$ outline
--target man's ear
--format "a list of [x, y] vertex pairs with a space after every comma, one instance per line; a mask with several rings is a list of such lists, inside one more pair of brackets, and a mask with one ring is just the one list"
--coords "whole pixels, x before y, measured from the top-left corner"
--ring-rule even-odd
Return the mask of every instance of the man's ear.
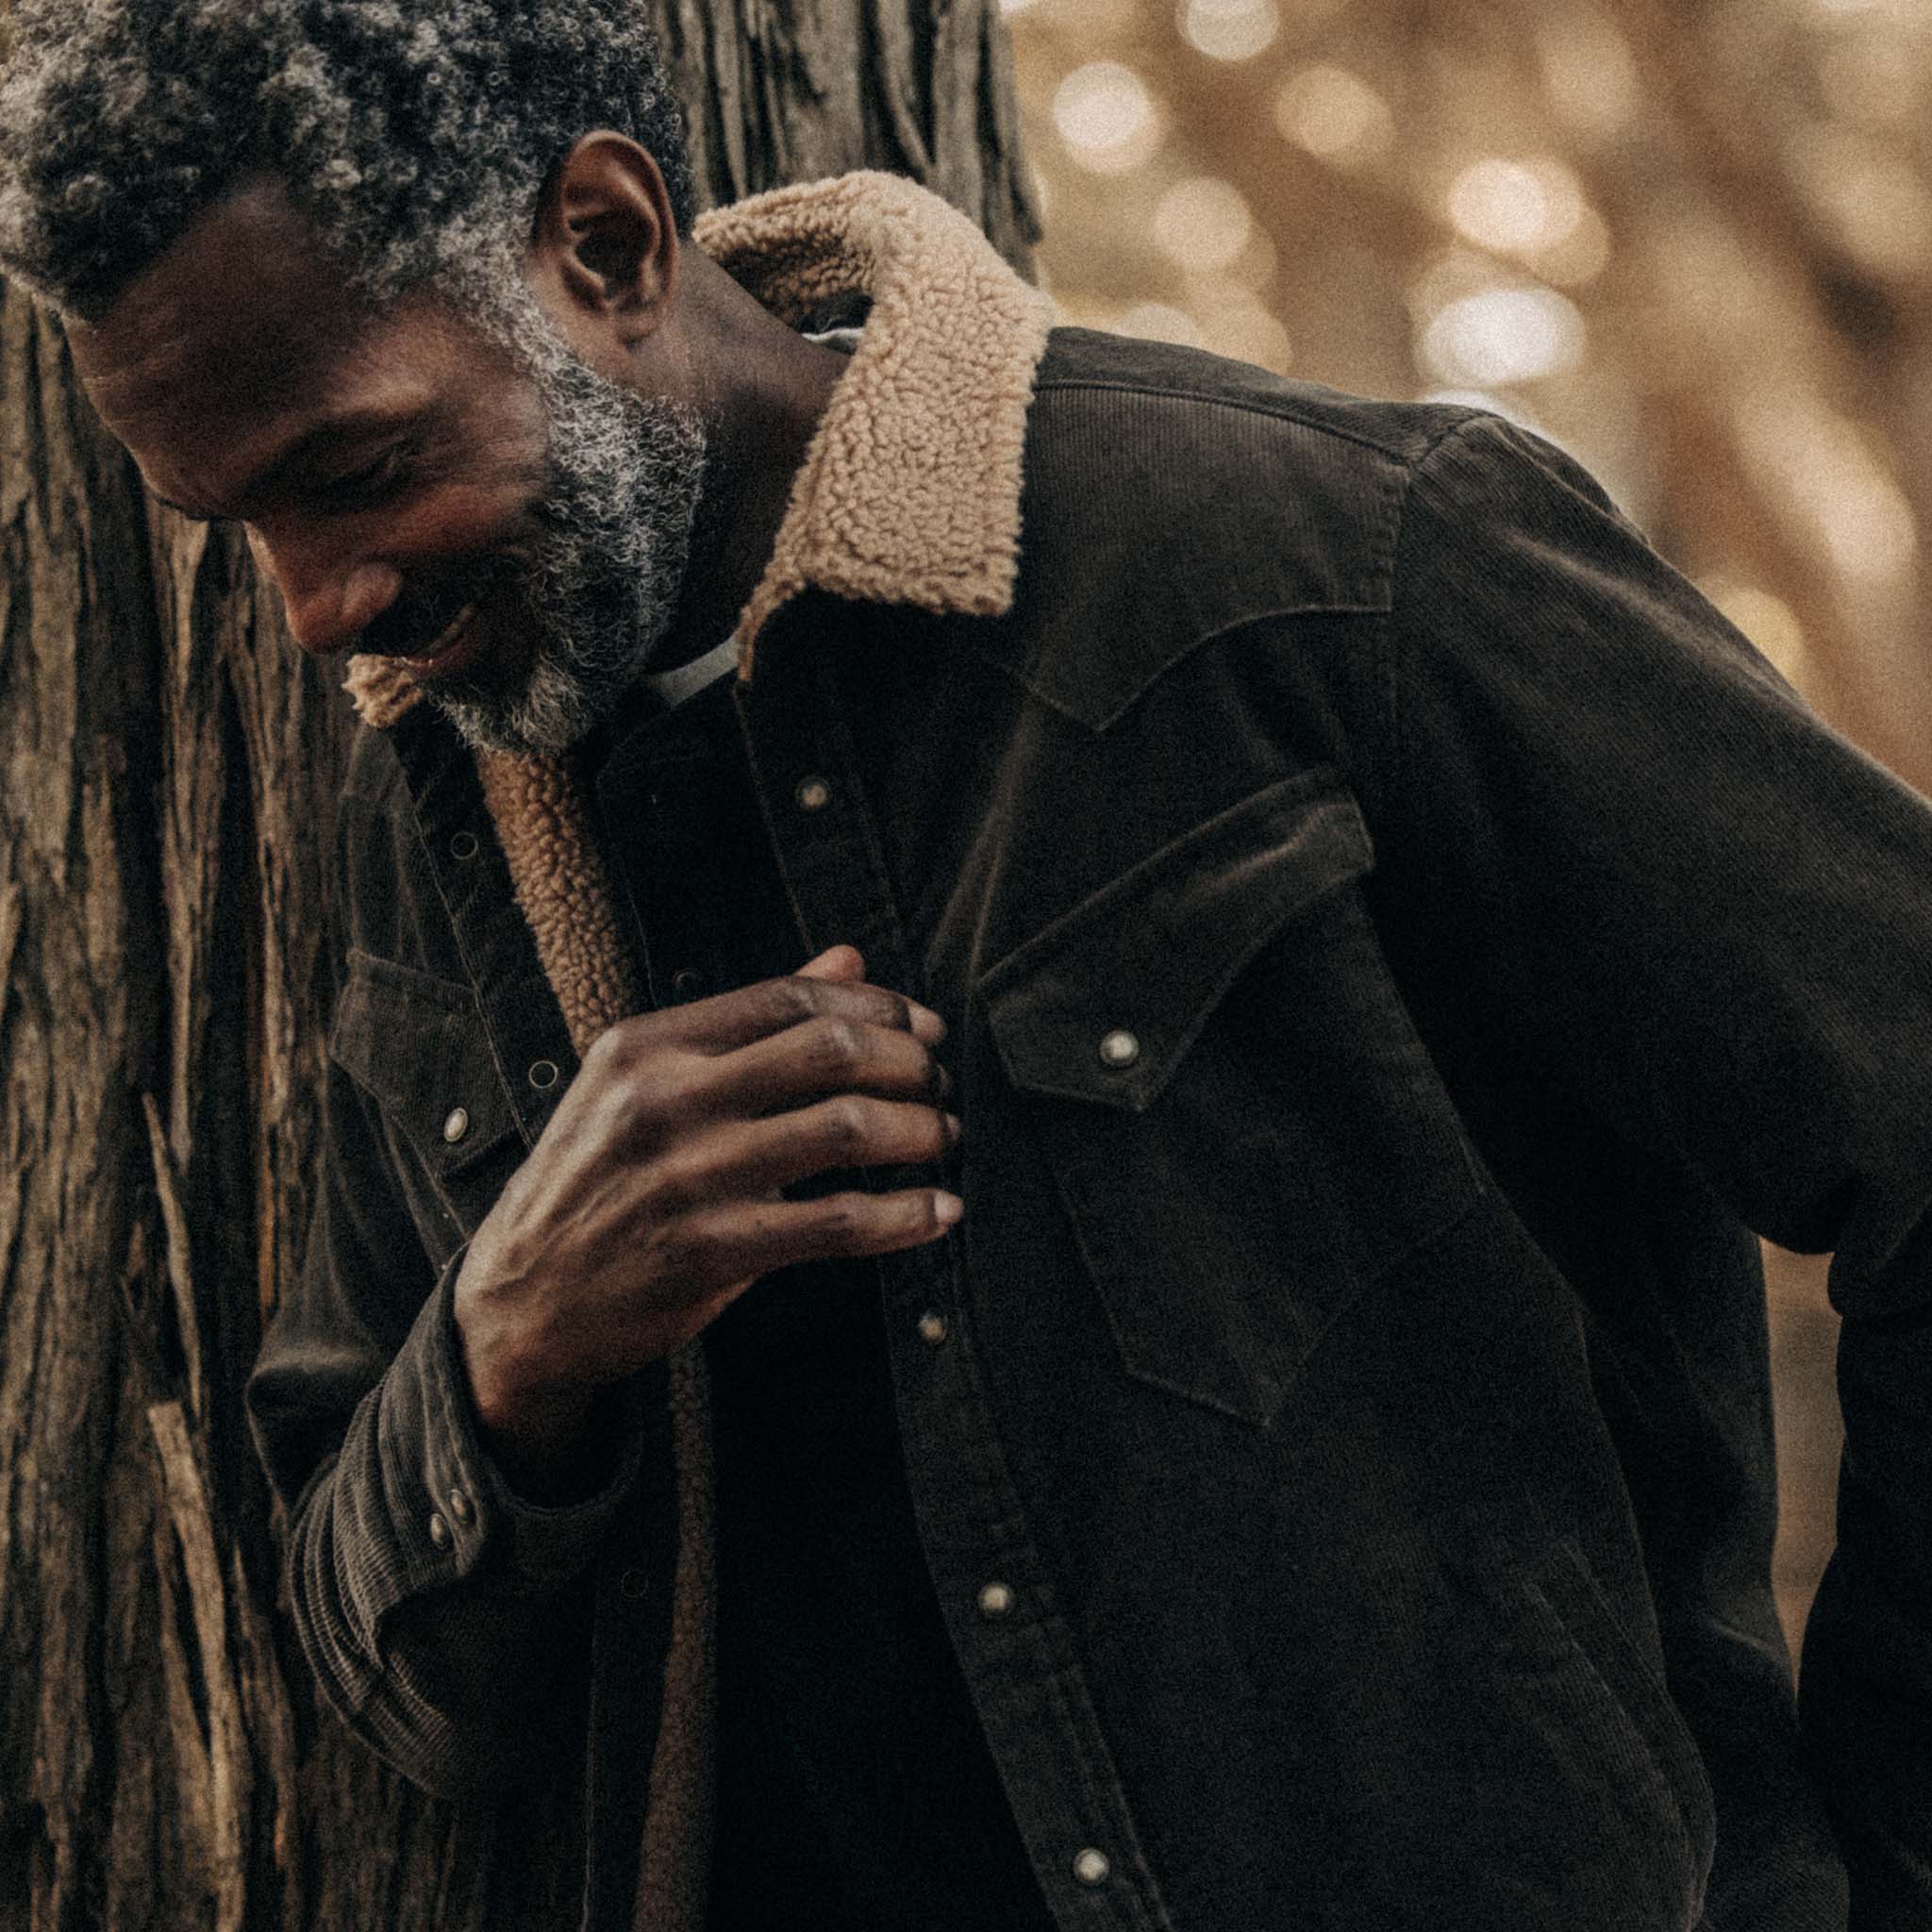
[[658, 163], [642, 146], [620, 133], [600, 130], [581, 137], [553, 172], [541, 198], [532, 239], [530, 265], [540, 288], [546, 284], [578, 320], [615, 329], [624, 346], [657, 331], [677, 287], [679, 242], [667, 192]]

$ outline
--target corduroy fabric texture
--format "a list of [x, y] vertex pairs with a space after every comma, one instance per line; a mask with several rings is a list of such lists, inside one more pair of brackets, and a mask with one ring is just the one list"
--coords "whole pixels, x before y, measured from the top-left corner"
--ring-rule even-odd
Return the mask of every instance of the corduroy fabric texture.
[[[1017, 568], [1025, 417], [1051, 322], [1050, 304], [1005, 263], [970, 221], [930, 192], [896, 176], [867, 172], [768, 193], [701, 217], [693, 238], [758, 299], [794, 325], [820, 301], [858, 291], [873, 304], [859, 344], [833, 392], [797, 474], [771, 558], [740, 620], [740, 677], [749, 679], [758, 633], [781, 605], [810, 585], [854, 599], [990, 615], [1009, 608]], [[662, 1717], [651, 1771], [634, 1919], [635, 1932], [703, 1932], [709, 1852], [713, 1781], [715, 1576], [708, 1389], [701, 1344], [690, 1344], [668, 1364], [678, 1491], [678, 1545]], [[578, 1054], [637, 1005], [604, 871], [568, 763], [558, 758], [483, 753], [477, 759], [482, 789], [524, 911]], [[424, 694], [394, 660], [357, 655], [344, 680], [365, 723], [392, 726]]]

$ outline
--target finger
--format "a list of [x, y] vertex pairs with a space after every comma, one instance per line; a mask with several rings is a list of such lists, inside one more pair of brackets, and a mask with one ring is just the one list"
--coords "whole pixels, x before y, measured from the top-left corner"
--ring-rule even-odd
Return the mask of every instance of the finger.
[[834, 981], [861, 981], [864, 977], [864, 958], [857, 948], [847, 944], [838, 944], [823, 952], [799, 969], [799, 976]]
[[958, 1118], [932, 1106], [842, 1094], [812, 1106], [758, 1121], [734, 1123], [711, 1130], [678, 1154], [658, 1163], [653, 1185], [655, 1213], [688, 1211], [707, 1201], [745, 1200], [767, 1194], [835, 1169], [882, 1167], [937, 1161], [957, 1142], [960, 1132]]
[[942, 1101], [949, 1089], [949, 1078], [928, 1048], [909, 1032], [835, 1014], [821, 1017], [749, 1044], [712, 1062], [714, 1078], [711, 1104], [748, 1118], [786, 1113], [835, 1095], [870, 1095], [888, 1100]]
[[850, 1191], [813, 1201], [741, 1203], [688, 1220], [678, 1241], [677, 1274], [703, 1297], [711, 1283], [723, 1286], [804, 1261], [872, 1256], [898, 1251], [938, 1239], [958, 1220], [963, 1209], [957, 1194], [924, 1188], [876, 1194]]
[[691, 1003], [667, 1014], [648, 1016], [654, 1025], [704, 1051], [715, 1054], [730, 1052], [820, 1018], [837, 1017], [876, 1027], [897, 1029], [935, 1043], [946, 1031], [939, 1016], [896, 992], [868, 984], [799, 974], [766, 980], [752, 986]]
[[[849, 944], [841, 943], [825, 950], [799, 969], [801, 976], [817, 979], [857, 982], [865, 978], [865, 960], [858, 949]], [[945, 1036], [947, 1028], [939, 1015], [917, 1002], [908, 1000], [911, 1031], [930, 1044], [935, 1044]]]

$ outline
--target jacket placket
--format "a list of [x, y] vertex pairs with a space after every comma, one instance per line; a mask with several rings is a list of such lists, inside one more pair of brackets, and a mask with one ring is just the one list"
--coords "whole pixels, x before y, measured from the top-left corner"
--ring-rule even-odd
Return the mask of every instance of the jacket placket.
[[[1061, 1614], [998, 1436], [974, 1342], [965, 1286], [963, 1231], [878, 1260], [901, 1443], [920, 1536], [954, 1647], [1033, 1866], [1058, 1924], [1069, 1932], [1170, 1932], [1172, 1923], [1141, 1846], [1067, 1622]], [[850, 942], [865, 955], [868, 980], [917, 997], [924, 995], [822, 651], [813, 652], [795, 606], [772, 623], [759, 645], [756, 681], [736, 687], [741, 728], [778, 865], [808, 950]], [[941, 1181], [937, 1168], [881, 1171], [880, 1189]]]
[[450, 920], [506, 1092], [525, 1145], [534, 1145], [575, 1070], [576, 1060], [560, 1008], [543, 972], [528, 926], [518, 913], [510, 875], [487, 810], [473, 758], [430, 708], [424, 706], [399, 721], [391, 733], [414, 804], [420, 845]]

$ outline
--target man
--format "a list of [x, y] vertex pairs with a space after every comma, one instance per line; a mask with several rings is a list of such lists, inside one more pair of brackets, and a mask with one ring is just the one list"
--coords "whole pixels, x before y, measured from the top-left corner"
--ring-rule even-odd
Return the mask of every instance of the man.
[[[583, 1776], [591, 1926], [1826, 1928], [1873, 1927], [1932, 1923], [1931, 1058], [1932, 822], [1920, 801], [1829, 735], [1557, 451], [1469, 410], [1366, 404], [1186, 352], [1061, 330], [957, 214], [882, 175], [786, 191], [692, 223], [689, 175], [652, 47], [623, 0], [404, 8], [365, 0], [102, 2], [71, 26], [32, 14], [1, 118], [0, 259], [64, 308], [82, 380], [155, 489], [191, 513], [242, 520], [306, 650], [349, 652], [366, 718], [341, 814], [342, 952], [323, 1193], [305, 1275], [271, 1331], [251, 1393], [261, 1450], [291, 1517], [293, 1603], [321, 1686], [357, 1732], [430, 1788], [487, 1793]], [[1804, 1745], [1767, 1577], [1774, 1497], [1761, 1288], [1750, 1228], [1836, 1256], [1848, 1440], [1840, 1551], [1810, 1625]], [[807, 326], [862, 295], [858, 333]]]

